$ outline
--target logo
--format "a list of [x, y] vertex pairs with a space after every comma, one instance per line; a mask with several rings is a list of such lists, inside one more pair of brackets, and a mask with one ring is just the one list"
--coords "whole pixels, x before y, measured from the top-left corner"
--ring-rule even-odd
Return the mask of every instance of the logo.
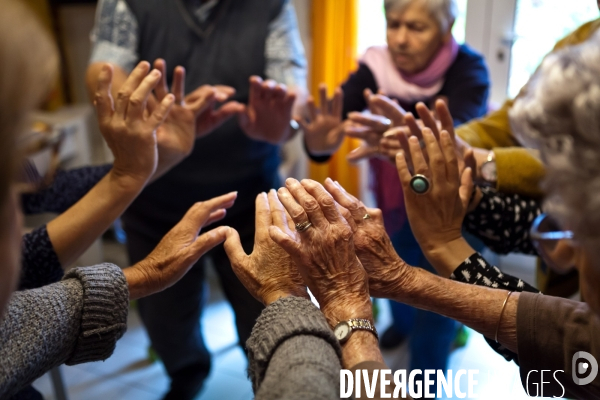
[[572, 376], [574, 383], [581, 386], [590, 384], [598, 375], [598, 364], [596, 359], [589, 353], [582, 351], [578, 351], [580, 352], [575, 353], [572, 359]]

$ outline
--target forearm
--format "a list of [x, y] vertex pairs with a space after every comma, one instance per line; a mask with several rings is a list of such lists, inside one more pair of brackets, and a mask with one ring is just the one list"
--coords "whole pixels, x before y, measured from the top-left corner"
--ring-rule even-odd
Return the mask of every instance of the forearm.
[[393, 300], [418, 308], [437, 313], [460, 322], [479, 332], [490, 339], [495, 339], [497, 331], [498, 340], [503, 346], [516, 353], [517, 349], [517, 342], [516, 321], [519, 293], [512, 293], [503, 311], [503, 305], [509, 291], [488, 288], [460, 283], [440, 277], [418, 268], [413, 268], [409, 279], [394, 291]]
[[70, 266], [85, 252], [98, 237], [104, 233], [119, 216], [123, 213], [144, 187], [144, 183], [135, 181], [131, 178], [119, 175], [111, 171], [91, 190], [77, 203], [47, 225], [48, 234], [63, 268]]

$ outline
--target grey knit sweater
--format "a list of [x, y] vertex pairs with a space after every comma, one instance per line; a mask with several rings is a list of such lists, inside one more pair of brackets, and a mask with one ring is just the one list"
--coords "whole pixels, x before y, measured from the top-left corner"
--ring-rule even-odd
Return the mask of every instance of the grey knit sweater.
[[308, 399], [314, 400], [327, 399], [339, 399], [339, 372], [341, 368], [341, 349], [338, 342], [320, 310], [308, 300], [296, 297], [290, 297], [278, 300], [265, 308], [256, 323], [247, 344], [249, 359], [249, 375], [252, 382], [256, 400], [279, 399], [293, 400]]
[[36, 289], [13, 293], [4, 317], [0, 322], [0, 398], [8, 398], [55, 366], [65, 363], [70, 365], [107, 359], [114, 350], [116, 342], [125, 333], [128, 310], [129, 294], [126, 280], [120, 268], [111, 264], [103, 264], [90, 267], [76, 268], [68, 272], [62, 281]]

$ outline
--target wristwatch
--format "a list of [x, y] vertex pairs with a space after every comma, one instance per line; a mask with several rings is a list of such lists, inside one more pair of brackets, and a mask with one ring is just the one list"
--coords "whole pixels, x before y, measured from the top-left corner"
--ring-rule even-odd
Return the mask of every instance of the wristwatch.
[[486, 185], [491, 186], [496, 186], [497, 178], [497, 168], [495, 159], [495, 155], [493, 151], [490, 151], [487, 158], [486, 162], [481, 165], [480, 170], [480, 175]]
[[338, 323], [334, 329], [334, 333], [339, 342], [343, 344], [349, 339], [354, 330], [365, 330], [370, 332], [374, 334], [378, 340], [378, 334], [374, 325], [369, 320], [365, 319], [352, 319]]

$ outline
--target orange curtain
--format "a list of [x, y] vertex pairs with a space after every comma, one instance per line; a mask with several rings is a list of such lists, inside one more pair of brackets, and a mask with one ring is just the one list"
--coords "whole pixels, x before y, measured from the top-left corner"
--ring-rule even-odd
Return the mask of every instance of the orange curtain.
[[[357, 0], [312, 0], [311, 28], [313, 41], [312, 48], [312, 59], [310, 83], [310, 92], [318, 103], [318, 88], [320, 83], [326, 83], [331, 95], [334, 89], [346, 80], [351, 72], [356, 69], [357, 23]], [[327, 164], [310, 163], [310, 178], [322, 182], [328, 177], [338, 181], [351, 193], [358, 196], [360, 187], [358, 167], [353, 166], [347, 162], [346, 155], [358, 145], [356, 140], [346, 139], [340, 149]]]

